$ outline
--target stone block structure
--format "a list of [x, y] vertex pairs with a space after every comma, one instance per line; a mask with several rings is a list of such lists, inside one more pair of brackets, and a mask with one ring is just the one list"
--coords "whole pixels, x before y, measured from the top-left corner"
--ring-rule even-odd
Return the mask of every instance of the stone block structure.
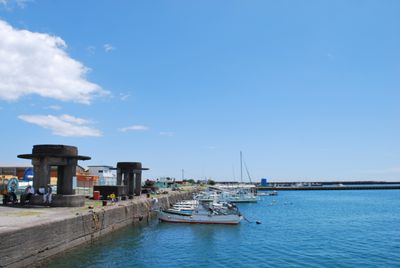
[[141, 192], [141, 186], [142, 170], [148, 170], [148, 168], [142, 168], [142, 163], [138, 162], [117, 162], [117, 185], [125, 185], [126, 189], [126, 194], [130, 197], [136, 196], [140, 196]]
[[[50, 171], [52, 166], [57, 166], [57, 195], [53, 197], [52, 206], [84, 206], [84, 196], [75, 195], [75, 190], [73, 187], [73, 179], [76, 178], [76, 168], [78, 160], [90, 160], [91, 158], [87, 156], [79, 156], [77, 147], [64, 145], [33, 145], [32, 154], [26, 154], [18, 155], [18, 158], [31, 159], [34, 169], [33, 188], [36, 190], [42, 187], [45, 188], [47, 194], [47, 187], [50, 183]], [[35, 197], [31, 200], [35, 203], [39, 204], [44, 202], [39, 198]]]

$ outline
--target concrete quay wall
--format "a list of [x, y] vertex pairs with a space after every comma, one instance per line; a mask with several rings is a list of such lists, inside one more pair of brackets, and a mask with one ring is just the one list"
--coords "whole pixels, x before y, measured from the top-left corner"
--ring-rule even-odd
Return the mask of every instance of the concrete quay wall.
[[[23, 267], [38, 263], [46, 259], [63, 251], [84, 243], [88, 243], [92, 242], [97, 238], [122, 227], [148, 221], [156, 215], [152, 210], [153, 200], [148, 198], [136, 198], [132, 200], [118, 202], [111, 206], [107, 206], [79, 213], [78, 212], [73, 216], [59, 220], [55, 219], [49, 221], [37, 223], [31, 226], [4, 232], [0, 232], [0, 267]], [[169, 194], [158, 197], [158, 203], [161, 208], [167, 208], [172, 204], [185, 199], [191, 199], [193, 192], [174, 192]]]

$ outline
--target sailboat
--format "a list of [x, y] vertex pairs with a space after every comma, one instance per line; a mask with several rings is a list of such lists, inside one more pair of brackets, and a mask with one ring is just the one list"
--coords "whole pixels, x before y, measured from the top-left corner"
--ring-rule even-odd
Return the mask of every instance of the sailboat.
[[221, 192], [219, 200], [223, 202], [240, 203], [252, 203], [257, 202], [257, 198], [255, 192], [252, 190], [256, 187], [251, 185], [245, 184], [243, 182], [243, 162], [245, 167], [250, 182], [251, 182], [251, 178], [248, 171], [247, 167], [243, 160], [242, 152], [240, 152], [240, 183], [238, 186], [234, 186], [224, 187], [225, 186], [218, 187], [223, 191]]

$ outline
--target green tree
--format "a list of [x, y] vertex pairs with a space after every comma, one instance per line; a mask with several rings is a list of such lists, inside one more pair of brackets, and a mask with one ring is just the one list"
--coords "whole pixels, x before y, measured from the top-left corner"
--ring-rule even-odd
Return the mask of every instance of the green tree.
[[209, 179], [208, 182], [209, 185], [215, 185], [216, 184], [214, 180]]

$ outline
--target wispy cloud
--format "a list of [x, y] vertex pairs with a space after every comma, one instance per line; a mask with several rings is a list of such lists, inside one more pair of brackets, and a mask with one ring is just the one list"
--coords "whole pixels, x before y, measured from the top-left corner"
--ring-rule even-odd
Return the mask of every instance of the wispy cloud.
[[56, 110], [60, 110], [63, 108], [61, 106], [55, 105], [52, 105], [45, 107], [45, 109]]
[[110, 52], [116, 49], [115, 47], [110, 44], [104, 44], [104, 47], [103, 45], [105, 52]]
[[65, 114], [60, 116], [48, 115], [21, 115], [17, 117], [26, 122], [37, 125], [43, 128], [51, 130], [53, 135], [68, 137], [97, 137], [102, 136], [102, 132], [98, 130], [89, 126], [91, 122], [85, 119], [75, 117], [70, 115]]
[[86, 50], [90, 55], [94, 55], [96, 50], [96, 47], [94, 46], [88, 46], [86, 49]]
[[128, 99], [130, 96], [130, 94], [119, 93], [121, 94], [119, 94], [120, 100], [124, 101]]
[[145, 131], [149, 130], [149, 127], [142, 125], [131, 125], [133, 126], [123, 127], [125, 128], [121, 128], [118, 130], [122, 132], [133, 131]]
[[16, 6], [20, 8], [25, 8], [29, 2], [33, 2], [33, 0], [0, 0], [0, 4], [1, 4], [7, 7], [8, 8], [13, 8], [11, 7]]
[[27, 3], [32, 2], [34, 1], [32, 0], [15, 0], [15, 1], [20, 8], [25, 8], [27, 4]]
[[0, 99], [11, 101], [15, 101], [24, 96], [34, 94], [43, 97], [86, 104], [90, 104], [92, 99], [96, 96], [109, 94], [98, 85], [88, 81], [85, 76], [89, 69], [79, 62], [71, 58], [65, 51], [67, 45], [60, 37], [54, 36], [44, 33], [40, 33], [16, 29], [4, 21], [0, 20]]
[[164, 136], [166, 136], [171, 137], [175, 135], [175, 133], [174, 132], [162, 131], [164, 132], [160, 132], [159, 135]]

